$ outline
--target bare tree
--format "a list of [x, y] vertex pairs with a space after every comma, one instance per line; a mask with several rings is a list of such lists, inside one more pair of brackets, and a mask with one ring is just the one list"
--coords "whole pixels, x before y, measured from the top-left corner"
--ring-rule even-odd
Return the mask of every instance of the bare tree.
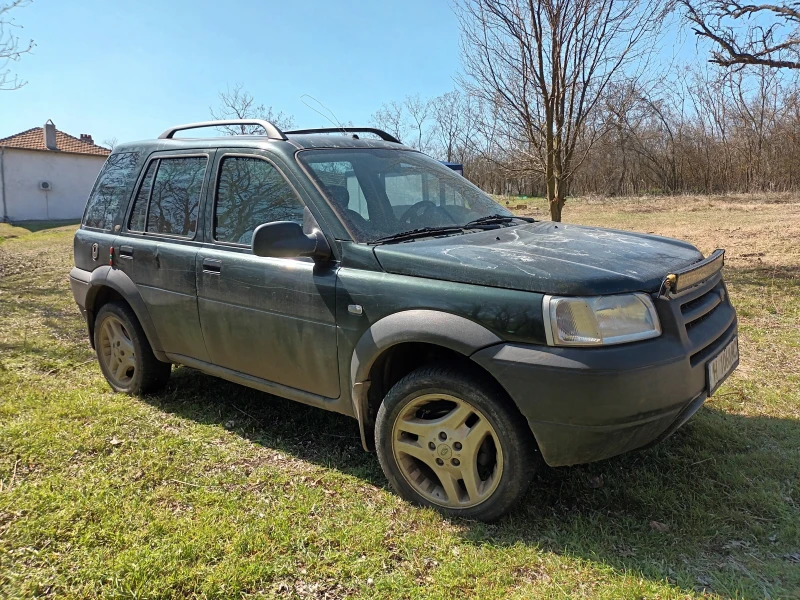
[[426, 152], [429, 150], [431, 131], [425, 127], [432, 113], [431, 101], [428, 99], [423, 99], [418, 95], [413, 96], [408, 96], [404, 99], [403, 106], [410, 119], [413, 126], [414, 136], [414, 141], [412, 145], [420, 151]]
[[524, 173], [540, 172], [544, 175], [552, 220], [559, 221], [569, 190], [570, 180], [601, 133], [585, 126], [603, 97], [610, 83], [623, 74], [653, 48], [647, 43], [658, 32], [669, 7], [661, 0], [460, 0], [457, 9], [462, 35], [462, 53], [466, 76], [462, 83], [471, 94], [497, 107], [503, 122], [503, 133], [518, 153], [519, 161], [511, 168]]
[[12, 74], [9, 64], [20, 60], [23, 55], [31, 52], [35, 45], [32, 39], [23, 43], [14, 33], [16, 29], [21, 29], [10, 16], [11, 11], [29, 4], [31, 0], [12, 0], [11, 2], [0, 4], [0, 91], [16, 90], [25, 85], [26, 81], [19, 79], [18, 76]]
[[468, 100], [459, 90], [453, 90], [430, 100], [432, 116], [435, 126], [433, 134], [437, 141], [438, 149], [443, 159], [450, 163], [456, 160], [456, 156], [463, 153], [463, 145], [469, 112]]
[[745, 65], [759, 65], [779, 68], [800, 69], [800, 10], [796, 2], [779, 4], [746, 4], [725, 0], [679, 0], [685, 9], [687, 19], [693, 26], [694, 33], [701, 38], [705, 38], [713, 43], [710, 62], [726, 67]]
[[[800, 88], [792, 74], [764, 66], [733, 70], [711, 64], [689, 64], [659, 70], [658, 81], [619, 79], [609, 84], [595, 110], [585, 119], [584, 134], [577, 139], [575, 153], [582, 161], [573, 168], [569, 183], [572, 194], [639, 195], [783, 191], [800, 191]], [[464, 175], [487, 192], [494, 194], [547, 195], [545, 171], [520, 168], [529, 160], [526, 147], [508, 131], [508, 116], [501, 103], [484, 101], [457, 90], [429, 100], [432, 115], [424, 123], [423, 140], [431, 139], [431, 156], [464, 164]], [[409, 142], [417, 144], [402, 100], [395, 104], [400, 119], [405, 119]]]
[[[229, 88], [219, 94], [220, 103], [217, 108], [210, 108], [211, 117], [215, 120], [240, 119], [263, 119], [271, 122], [281, 129], [288, 129], [294, 126], [294, 118], [282, 112], [274, 112], [272, 106], [266, 107], [262, 104], [257, 104], [253, 96], [243, 88], [243, 84], [236, 84], [233, 88]], [[230, 135], [257, 135], [264, 132], [259, 125], [237, 125], [235, 126], [223, 126], [218, 129]]]
[[108, 138], [103, 141], [103, 145], [109, 148], [109, 149], [113, 151], [118, 144], [118, 138], [116, 137], [110, 137], [112, 138]]
[[393, 101], [390, 103], [384, 103], [371, 117], [372, 123], [378, 128], [385, 130], [396, 138], [402, 141], [407, 136], [404, 134], [408, 133], [409, 127], [406, 116], [404, 104]]

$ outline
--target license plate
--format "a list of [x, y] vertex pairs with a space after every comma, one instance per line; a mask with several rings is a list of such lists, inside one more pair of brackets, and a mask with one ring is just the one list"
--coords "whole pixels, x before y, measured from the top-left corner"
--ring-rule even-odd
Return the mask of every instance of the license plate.
[[739, 361], [738, 336], [734, 336], [730, 343], [714, 358], [707, 364], [708, 382], [708, 395], [711, 396], [732, 371], [735, 369]]

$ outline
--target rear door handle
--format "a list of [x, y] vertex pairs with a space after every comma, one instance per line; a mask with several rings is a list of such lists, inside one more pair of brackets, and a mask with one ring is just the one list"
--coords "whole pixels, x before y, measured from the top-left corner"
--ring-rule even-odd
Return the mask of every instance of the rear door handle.
[[211, 274], [220, 274], [222, 265], [222, 261], [221, 260], [205, 258], [203, 261], [203, 272]]
[[134, 247], [124, 245], [119, 247], [119, 258], [133, 259]]

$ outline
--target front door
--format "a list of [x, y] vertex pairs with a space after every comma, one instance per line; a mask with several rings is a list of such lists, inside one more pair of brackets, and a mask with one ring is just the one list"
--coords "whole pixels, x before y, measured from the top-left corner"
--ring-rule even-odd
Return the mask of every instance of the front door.
[[339, 383], [335, 318], [336, 265], [317, 265], [309, 258], [286, 259], [257, 257], [251, 252], [250, 244], [254, 229], [261, 224], [277, 221], [292, 221], [302, 224], [304, 220], [304, 205], [293, 187], [274, 163], [262, 153], [244, 151], [219, 152], [215, 165], [213, 202], [207, 213], [206, 233], [207, 241], [197, 253], [198, 303], [202, 330], [211, 361], [219, 366], [292, 388], [331, 398], [339, 397]]
[[197, 307], [196, 286], [196, 255], [201, 244], [200, 205], [206, 183], [206, 176], [213, 153], [199, 153], [195, 152], [157, 153], [151, 156], [139, 183], [135, 197], [115, 249], [115, 265], [132, 279], [146, 304], [165, 353], [208, 361], [208, 356], [202, 335]]

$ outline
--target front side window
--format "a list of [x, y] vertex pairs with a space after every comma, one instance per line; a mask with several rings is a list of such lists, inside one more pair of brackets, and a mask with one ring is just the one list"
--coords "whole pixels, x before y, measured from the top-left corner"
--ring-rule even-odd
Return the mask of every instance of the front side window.
[[107, 230], [112, 230], [114, 220], [121, 204], [125, 203], [130, 194], [136, 175], [136, 170], [139, 154], [135, 152], [111, 154], [103, 167], [87, 204], [83, 222], [83, 226]]
[[255, 228], [262, 224], [278, 221], [291, 221], [303, 225], [304, 206], [297, 197], [289, 184], [272, 164], [263, 159], [237, 156], [224, 157], [220, 165], [215, 211], [214, 239], [223, 242], [250, 245]]
[[190, 237], [195, 235], [203, 181], [207, 163], [207, 157], [176, 157], [159, 159], [150, 197], [146, 231], [152, 233]]
[[299, 160], [307, 166], [355, 237], [356, 241], [366, 242], [420, 228], [431, 227], [457, 227], [485, 217], [496, 216], [509, 217], [513, 215], [470, 182], [435, 160], [415, 151], [364, 148], [360, 149], [331, 149], [302, 151], [298, 155]]

